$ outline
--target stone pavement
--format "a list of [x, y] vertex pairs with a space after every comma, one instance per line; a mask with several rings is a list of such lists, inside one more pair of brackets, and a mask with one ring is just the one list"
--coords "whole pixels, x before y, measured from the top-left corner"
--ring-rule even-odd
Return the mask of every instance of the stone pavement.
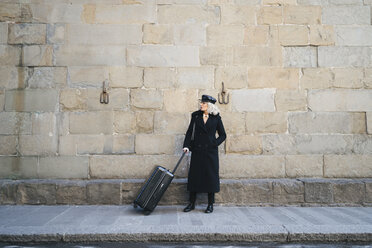
[[62, 205], [58, 206], [4, 205], [0, 207], [0, 242], [104, 242], [108, 241], [129, 242], [269, 242], [372, 242], [372, 207], [248, 207], [216, 206], [214, 214], [204, 214], [205, 205], [197, 206], [197, 209], [189, 213], [182, 212], [183, 206], [159, 206], [150, 216], [144, 216], [141, 210], [128, 205], [122, 206], [102, 205], [74, 206]]

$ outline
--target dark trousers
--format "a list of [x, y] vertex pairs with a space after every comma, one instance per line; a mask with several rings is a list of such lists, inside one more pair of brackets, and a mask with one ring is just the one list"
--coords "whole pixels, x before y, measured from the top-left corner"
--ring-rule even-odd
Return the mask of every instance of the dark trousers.
[[[208, 204], [214, 204], [215, 200], [215, 193], [211, 192], [213, 193], [208, 193]], [[191, 203], [195, 203], [196, 199], [196, 197], [197, 193], [195, 192], [190, 192], [190, 201]]]

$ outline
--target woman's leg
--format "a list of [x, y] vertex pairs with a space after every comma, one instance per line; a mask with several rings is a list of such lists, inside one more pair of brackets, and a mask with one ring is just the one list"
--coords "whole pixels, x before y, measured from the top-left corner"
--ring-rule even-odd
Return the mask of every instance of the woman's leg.
[[184, 209], [184, 212], [189, 212], [195, 209], [196, 193], [197, 192], [190, 192], [189, 203]]
[[214, 200], [215, 193], [208, 193], [208, 205], [206, 211], [205, 209], [205, 213], [211, 213], [213, 212], [213, 208]]

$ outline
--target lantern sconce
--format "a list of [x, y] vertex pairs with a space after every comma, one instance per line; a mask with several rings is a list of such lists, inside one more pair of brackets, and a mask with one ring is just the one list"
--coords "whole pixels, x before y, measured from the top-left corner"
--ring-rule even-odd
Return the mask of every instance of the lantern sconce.
[[221, 104], [228, 104], [229, 102], [229, 96], [230, 95], [226, 94], [226, 92], [224, 88], [224, 84], [222, 81], [222, 88], [221, 93], [218, 93], [218, 102]]
[[101, 94], [100, 95], [100, 103], [103, 104], [108, 104], [109, 102], [108, 86], [109, 84], [107, 80], [106, 79], [103, 83], [103, 90]]

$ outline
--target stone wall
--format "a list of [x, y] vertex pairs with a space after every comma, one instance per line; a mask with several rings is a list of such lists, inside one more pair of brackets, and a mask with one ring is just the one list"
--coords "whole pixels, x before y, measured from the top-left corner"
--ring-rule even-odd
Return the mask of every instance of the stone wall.
[[[372, 0], [82, 0], [27, 0], [1, 0], [0, 5], [0, 179], [145, 179], [156, 163], [169, 168], [174, 166], [181, 152], [183, 139], [192, 113], [199, 106], [197, 101], [203, 93], [217, 97], [223, 81], [230, 100], [229, 104], [219, 106], [228, 136], [226, 141], [220, 148], [220, 178], [240, 180], [272, 178], [372, 178], [372, 37], [371, 14]], [[100, 104], [99, 99], [104, 79], [109, 81], [110, 104]], [[188, 158], [178, 172], [178, 177], [186, 177]]]

